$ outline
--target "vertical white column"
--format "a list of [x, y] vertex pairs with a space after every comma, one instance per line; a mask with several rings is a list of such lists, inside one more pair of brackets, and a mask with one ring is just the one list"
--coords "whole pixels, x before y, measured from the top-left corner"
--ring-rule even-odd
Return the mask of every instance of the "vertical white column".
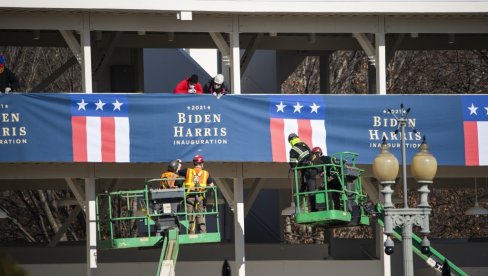
[[82, 73], [82, 82], [83, 92], [88, 93], [93, 93], [92, 76], [91, 51], [90, 27], [90, 14], [83, 14], [83, 28], [81, 31], [81, 39], [82, 55], [83, 61], [82, 66], [83, 64]]
[[234, 232], [235, 254], [235, 264], [237, 276], [245, 276], [245, 247], [244, 218], [245, 220], [244, 211], [244, 198], [242, 170], [242, 166], [239, 166], [238, 177], [234, 179], [234, 202], [235, 206], [234, 211]]
[[86, 275], [91, 276], [96, 275], [97, 263], [97, 246], [96, 217], [95, 186], [95, 182], [94, 178], [86, 178], [85, 181], [85, 198], [86, 232], [86, 254], [87, 258], [86, 263]]
[[[384, 252], [384, 250], [381, 250], [380, 254], [382, 263], [383, 263], [383, 276], [391, 276], [391, 257]], [[383, 249], [383, 245], [387, 238], [387, 235], [384, 234], [382, 230], [380, 232], [379, 230], [381, 237], [382, 235], [382, 239], [380, 239], [381, 244], [381, 248]]]
[[240, 62], [240, 58], [239, 35], [239, 17], [236, 15], [234, 15], [232, 21], [233, 30], [230, 34], [231, 61], [231, 86], [233, 94], [241, 94], [241, 83]]
[[385, 38], [385, 20], [383, 15], [378, 15], [378, 31], [375, 35], [375, 50], [376, 50], [375, 54], [376, 76], [376, 90], [377, 94], [386, 95], [386, 61]]

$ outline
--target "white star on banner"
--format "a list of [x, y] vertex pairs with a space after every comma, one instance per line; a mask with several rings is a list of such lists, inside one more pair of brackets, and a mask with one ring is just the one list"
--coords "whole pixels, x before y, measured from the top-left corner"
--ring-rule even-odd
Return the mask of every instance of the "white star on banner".
[[284, 112], [284, 107], [285, 109], [286, 105], [285, 106], [281, 100], [279, 105], [276, 105], [277, 109], [276, 113], [277, 112]]
[[488, 115], [488, 107], [484, 107], [485, 111], [486, 109], [487, 114], [485, 115]]
[[103, 111], [103, 106], [107, 103], [103, 103], [99, 98], [99, 100], [96, 104], [95, 102], [96, 108], [95, 110], [99, 110], [99, 109]]
[[477, 115], [477, 111], [478, 107], [475, 107], [473, 103], [472, 104], [470, 107], [467, 108], [470, 110], [470, 115], [474, 114]]
[[79, 103], [77, 103], [79, 107], [78, 106], [78, 110], [81, 110], [82, 109], [86, 111], [86, 105], [89, 104], [85, 102], [83, 98], [82, 101]]
[[111, 103], [115, 106], [114, 107], [113, 111], [117, 110], [121, 111], [121, 106], [124, 104], [120, 102], [118, 102], [117, 98], [116, 101], [113, 103]]
[[318, 109], [320, 106], [315, 104], [314, 102], [313, 105], [310, 106], [311, 110], [311, 113], [318, 113]]
[[300, 104], [298, 101], [296, 105], [293, 105], [294, 109], [294, 112], [292, 113], [297, 113], [295, 112], [301, 113], [301, 108], [304, 106], [300, 105]]

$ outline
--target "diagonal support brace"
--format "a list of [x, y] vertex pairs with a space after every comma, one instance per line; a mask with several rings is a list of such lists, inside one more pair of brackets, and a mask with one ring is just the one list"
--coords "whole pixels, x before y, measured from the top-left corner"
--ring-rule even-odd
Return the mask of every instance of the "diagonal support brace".
[[79, 42], [74, 35], [72, 31], [63, 30], [59, 30], [59, 31], [66, 42], [68, 46], [77, 60], [80, 65], [82, 61], [81, 47]]
[[230, 65], [230, 47], [226, 40], [224, 38], [221, 33], [213, 32], [209, 32], [210, 35], [215, 44], [222, 55], [222, 59], [224, 60], [225, 64]]
[[229, 205], [232, 211], [234, 211], [234, 194], [233, 192], [226, 183], [224, 183], [218, 179], [214, 179], [215, 183], [216, 183], [225, 199]]
[[82, 190], [80, 185], [75, 184], [71, 178], [65, 178], [65, 180], [73, 193], [78, 202], [78, 203], [81, 207], [85, 208], [85, 198], [83, 190]]
[[253, 36], [248, 45], [241, 59], [241, 76], [243, 76], [254, 54], [257, 49], [257, 47], [263, 37], [263, 33], [256, 34], [258, 35]]
[[264, 184], [264, 182], [260, 179], [256, 179], [253, 184], [250, 192], [247, 198], [245, 203], [245, 207], [244, 216], [247, 217], [247, 216], [259, 194]]
[[376, 52], [376, 49], [368, 38], [364, 33], [353, 33], [353, 36], [358, 42], [368, 57], [369, 61], [373, 64], [374, 64]]

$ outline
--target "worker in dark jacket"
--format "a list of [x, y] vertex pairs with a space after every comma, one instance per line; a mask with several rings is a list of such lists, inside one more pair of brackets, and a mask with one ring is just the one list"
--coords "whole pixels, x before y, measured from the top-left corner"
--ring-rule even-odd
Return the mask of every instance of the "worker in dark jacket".
[[16, 91], [19, 87], [19, 83], [17, 78], [5, 65], [5, 60], [4, 56], [0, 54], [0, 93], [8, 93], [12, 91]]
[[342, 186], [337, 176], [331, 173], [331, 169], [334, 164], [337, 165], [339, 163], [332, 158], [323, 154], [321, 147], [314, 147], [312, 150], [312, 165], [326, 165], [326, 171], [324, 172], [322, 167], [313, 168], [316, 171], [311, 173], [314, 178], [319, 174], [325, 178], [326, 178], [327, 188], [329, 190], [335, 190], [330, 192], [329, 193], [329, 198], [333, 198], [332, 199], [333, 206], [329, 206], [333, 209], [340, 209], [340, 199], [342, 192]]
[[[325, 175], [329, 177], [330, 175], [331, 166], [332, 162], [332, 158], [323, 154], [322, 149], [319, 147], [314, 147], [311, 152], [312, 152], [312, 156], [311, 160], [313, 165], [327, 165]], [[318, 167], [314, 169], [323, 176], [324, 174], [323, 167]]]
[[[290, 167], [292, 168], [312, 165], [311, 156], [312, 156], [311, 151], [308, 145], [302, 141], [300, 139], [297, 134], [291, 133], [288, 138], [288, 140], [292, 148], [291, 148], [289, 153], [290, 159]], [[316, 190], [316, 179], [317, 171], [312, 168], [301, 169], [301, 185], [300, 192], [312, 192]], [[307, 196], [310, 204], [310, 211], [313, 212], [317, 211], [316, 204], [315, 195]]]
[[203, 92], [207, 94], [211, 94], [219, 98], [227, 93], [227, 88], [224, 82], [224, 77], [222, 74], [218, 74], [213, 78], [211, 79], [205, 84], [203, 88]]

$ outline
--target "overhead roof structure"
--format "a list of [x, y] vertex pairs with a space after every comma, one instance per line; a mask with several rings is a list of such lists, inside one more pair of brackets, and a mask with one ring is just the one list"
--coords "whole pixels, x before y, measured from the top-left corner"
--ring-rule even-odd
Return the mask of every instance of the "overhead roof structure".
[[109, 0], [103, 2], [97, 1], [69, 2], [52, 0], [41, 3], [37, 1], [20, 0], [13, 3], [3, 1], [2, 6], [8, 8], [32, 9], [75, 10], [125, 11], [159, 11], [164, 12], [192, 11], [216, 13], [305, 13], [309, 14], [332, 13], [451, 13], [483, 13], [488, 7], [487, 1], [457, 1], [451, 0], [409, 1], [389, 1], [385, 0], [369, 1], [365, 0], [353, 1], [330, 1], [310, 0], [306, 1], [288, 0], [275, 0], [267, 1], [251, 0], [243, 1], [239, 0], [221, 1], [189, 0], [168, 2], [163, 5], [158, 0], [147, 0], [143, 2]]
[[[40, 46], [69, 47], [82, 66], [84, 92], [93, 93], [91, 60], [93, 43], [93, 32], [121, 32], [119, 41], [112, 40], [113, 45], [108, 47], [130, 48], [216, 48], [231, 61], [229, 65], [229, 77], [234, 93], [241, 94], [241, 48], [250, 53], [256, 49], [291, 50], [317, 52], [335, 50], [364, 50], [368, 57], [375, 62], [377, 94], [386, 94], [386, 68], [388, 57], [396, 50], [455, 49], [485, 49], [488, 44], [488, 1], [452, 1], [446, 0], [414, 1], [313, 1], [282, 0], [270, 1], [249, 0], [221, 1], [186, 0], [176, 1], [144, 0], [140, 1], [118, 0], [97, 1], [27, 0], [0, 0], [0, 46]], [[95, 177], [132, 179], [141, 178], [160, 172], [161, 164], [105, 164], [101, 163], [25, 164], [1, 164], [0, 173], [4, 179], [64, 179], [79, 198], [80, 205], [87, 206], [87, 275], [93, 275], [96, 269], [94, 233], [94, 221]], [[244, 178], [263, 178], [278, 179], [286, 177], [287, 164], [223, 163], [208, 166], [217, 178], [230, 178], [234, 180], [234, 191], [225, 185], [221, 185], [228, 202], [232, 202], [235, 214], [235, 255], [237, 268], [236, 275], [245, 276], [244, 234], [239, 228], [244, 229], [244, 209], [243, 192]], [[439, 176], [446, 179], [446, 185], [455, 185], [451, 179], [475, 175], [486, 176], [485, 167], [439, 167]], [[84, 190], [72, 182], [72, 178], [86, 178]], [[32, 40], [32, 30], [41, 30], [42, 40]], [[168, 41], [167, 37], [169, 32], [177, 34], [175, 41]], [[449, 34], [455, 34], [456, 43], [448, 43]], [[316, 34], [314, 44], [308, 41], [308, 34]], [[142, 30], [146, 35], [137, 35]]]

